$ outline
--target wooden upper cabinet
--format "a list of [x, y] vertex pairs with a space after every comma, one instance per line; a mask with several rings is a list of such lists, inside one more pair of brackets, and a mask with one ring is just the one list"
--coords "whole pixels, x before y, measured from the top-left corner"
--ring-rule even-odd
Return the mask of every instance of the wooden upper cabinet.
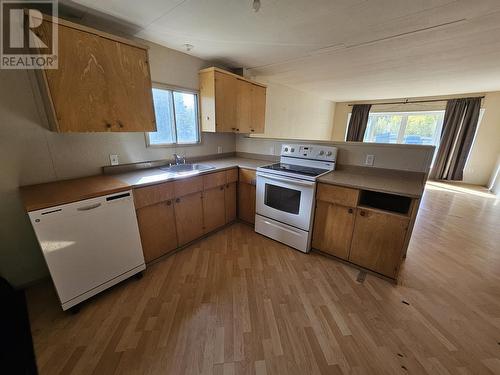
[[200, 71], [199, 75], [200, 81], [200, 100], [202, 131], [209, 132], [259, 133], [264, 132], [266, 87], [259, 83], [251, 81], [245, 78], [217, 68], [208, 68]]
[[250, 133], [264, 133], [265, 127], [266, 100], [266, 88], [258, 85], [253, 84], [252, 87], [251, 118]]
[[401, 260], [405, 238], [409, 222], [409, 218], [405, 216], [370, 209], [358, 208], [350, 253], [349, 260], [354, 263], [389, 277], [396, 278]]
[[[58, 69], [37, 70], [37, 78], [52, 129], [59, 132], [135, 132], [156, 131], [155, 117], [152, 96], [152, 89], [148, 58], [147, 47], [131, 41], [62, 20], [58, 20]], [[38, 29], [40, 39], [46, 43], [49, 39], [48, 29], [51, 23], [45, 22]]]
[[321, 201], [317, 201], [316, 206], [312, 245], [314, 248], [346, 260], [348, 259], [354, 227], [356, 208], [343, 206]]

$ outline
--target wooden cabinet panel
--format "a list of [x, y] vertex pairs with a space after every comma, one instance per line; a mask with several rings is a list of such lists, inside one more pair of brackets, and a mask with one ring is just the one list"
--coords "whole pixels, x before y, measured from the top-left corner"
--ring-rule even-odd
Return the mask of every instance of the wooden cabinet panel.
[[318, 184], [316, 199], [327, 202], [353, 207], [357, 206], [359, 194], [359, 190], [355, 189], [321, 183]]
[[225, 187], [225, 222], [228, 223], [235, 220], [237, 215], [237, 182], [230, 182]]
[[221, 172], [217, 172], [208, 174], [202, 176], [203, 178], [203, 189], [206, 190], [211, 189], [218, 186], [222, 186], [226, 184], [227, 177], [226, 176], [226, 171], [219, 171]]
[[176, 198], [175, 201], [174, 207], [177, 235], [179, 246], [181, 246], [202, 236], [203, 234], [203, 218], [202, 195], [201, 191], [193, 194]]
[[150, 205], [168, 200], [174, 198], [174, 182], [168, 182], [161, 184], [139, 188], [134, 189], [133, 191], [135, 207], [137, 209]]
[[266, 90], [265, 86], [249, 80], [243, 77], [212, 67], [199, 71], [201, 120], [202, 131], [209, 132], [261, 133], [264, 133], [265, 122]]
[[252, 85], [251, 111], [251, 118], [250, 133], [264, 133], [265, 127], [266, 100], [266, 88], [258, 85]]
[[239, 182], [246, 183], [246, 184], [255, 185], [256, 183], [256, 172], [255, 170], [247, 169], [240, 169], [239, 172]]
[[238, 217], [242, 220], [251, 223], [255, 223], [256, 194], [256, 186], [245, 183], [239, 182], [238, 185]]
[[[53, 130], [61, 132], [111, 132], [156, 131], [147, 49], [120, 41], [89, 28], [84, 28], [66, 21], [59, 21], [58, 32], [58, 69], [50, 69], [37, 72], [46, 110], [50, 112], [49, 117], [54, 121]], [[40, 38], [45, 41], [50, 39], [48, 32], [50, 22], [45, 22], [39, 29]]]
[[226, 221], [225, 218], [226, 213], [225, 210], [225, 186], [220, 186], [203, 192], [203, 219], [204, 233], [210, 232], [224, 225]]
[[355, 208], [332, 204], [327, 202], [317, 201], [316, 207], [313, 234], [312, 247], [343, 259], [348, 259], [355, 219]]
[[151, 261], [174, 250], [178, 246], [177, 239], [173, 201], [169, 200], [157, 204], [151, 205], [141, 208], [136, 211], [141, 239], [145, 260], [147, 262]]
[[238, 168], [234, 168], [226, 171], [226, 183], [238, 182]]
[[349, 259], [352, 262], [392, 278], [396, 278], [401, 259], [403, 247], [406, 233], [409, 221], [408, 217], [372, 210], [359, 208], [357, 212], [355, 225]]
[[237, 79], [237, 104], [236, 111], [237, 115], [236, 128], [236, 132], [246, 133], [250, 133], [252, 122], [252, 88], [253, 84], [249, 82], [239, 79]]
[[236, 128], [237, 82], [235, 77], [215, 71], [215, 110], [216, 132], [233, 132]]
[[175, 197], [179, 197], [197, 192], [201, 192], [203, 189], [203, 176], [195, 176], [197, 177], [192, 177], [175, 181], [174, 182], [174, 193]]

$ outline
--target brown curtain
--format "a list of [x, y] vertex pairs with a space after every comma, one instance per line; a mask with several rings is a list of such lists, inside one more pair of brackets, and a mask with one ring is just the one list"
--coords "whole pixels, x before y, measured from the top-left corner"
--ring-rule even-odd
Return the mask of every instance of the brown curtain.
[[346, 141], [353, 141], [362, 142], [363, 140], [367, 125], [369, 113], [371, 108], [371, 104], [364, 104], [360, 105], [353, 105], [352, 112], [348, 128], [348, 132], [347, 134]]
[[450, 99], [447, 103], [440, 143], [435, 160], [433, 169], [431, 173], [431, 178], [447, 180], [454, 180], [461, 181], [463, 178], [463, 172], [467, 158], [471, 148], [479, 118], [481, 102], [481, 98]]

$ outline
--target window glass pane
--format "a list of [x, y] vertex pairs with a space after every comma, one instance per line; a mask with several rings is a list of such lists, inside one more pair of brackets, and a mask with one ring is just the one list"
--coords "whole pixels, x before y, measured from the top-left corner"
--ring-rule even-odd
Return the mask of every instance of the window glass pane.
[[168, 90], [153, 88], [153, 103], [154, 103], [157, 131], [149, 133], [149, 138], [150, 144], [170, 144], [175, 143], [174, 121], [171, 91]]
[[422, 114], [409, 114], [406, 128], [404, 134], [404, 143], [411, 144], [434, 145], [436, 140], [436, 132], [438, 128], [438, 123], [441, 117], [439, 113], [426, 113]]
[[175, 111], [175, 117], [177, 133], [177, 143], [195, 143], [198, 141], [197, 110], [196, 95], [191, 93], [173, 92]]
[[391, 143], [398, 143], [398, 135], [401, 124], [403, 117], [402, 115], [388, 114], [370, 114], [368, 123], [364, 138], [364, 142]]

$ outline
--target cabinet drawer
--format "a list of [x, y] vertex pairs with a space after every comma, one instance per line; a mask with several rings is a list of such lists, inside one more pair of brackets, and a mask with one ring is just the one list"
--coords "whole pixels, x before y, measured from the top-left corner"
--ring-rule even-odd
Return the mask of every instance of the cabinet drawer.
[[168, 182], [160, 184], [141, 188], [137, 188], [133, 191], [135, 207], [137, 209], [147, 206], [155, 204], [161, 202], [172, 199], [174, 196], [174, 189], [173, 182]]
[[174, 182], [174, 191], [175, 197], [179, 197], [202, 191], [203, 189], [203, 177], [201, 176], [194, 177], [180, 180]]
[[228, 184], [233, 182], [237, 182], [238, 180], [238, 170], [237, 168], [233, 168], [226, 171], [226, 181]]
[[317, 195], [316, 199], [319, 200], [342, 205], [349, 206], [353, 207], [357, 205], [358, 201], [359, 194], [359, 190], [349, 188], [326, 184], [320, 183], [317, 189]]
[[250, 184], [251, 185], [255, 185], [256, 183], [256, 172], [255, 170], [245, 169], [240, 169], [239, 172], [239, 181], [242, 183]]
[[203, 189], [206, 190], [219, 186], [225, 185], [226, 183], [226, 171], [220, 171], [222, 172], [217, 172], [204, 175], [203, 178]]

